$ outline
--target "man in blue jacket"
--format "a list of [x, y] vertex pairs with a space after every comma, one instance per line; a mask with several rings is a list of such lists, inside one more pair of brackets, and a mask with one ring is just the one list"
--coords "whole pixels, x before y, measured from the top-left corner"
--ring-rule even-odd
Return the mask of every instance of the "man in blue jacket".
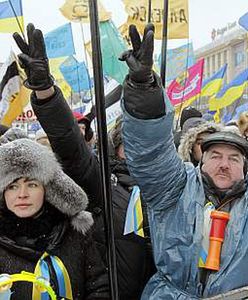
[[[150, 279], [143, 292], [142, 299], [156, 300], [185, 299], [196, 299], [208, 297], [224, 293], [248, 285], [247, 269], [248, 261], [248, 196], [246, 176], [246, 162], [248, 155], [248, 145], [245, 139], [233, 133], [227, 132], [214, 133], [204, 140], [202, 145], [203, 157], [199, 165], [195, 168], [192, 163], [184, 163], [177, 154], [173, 140], [173, 109], [164, 92], [159, 80], [152, 70], [153, 60], [154, 28], [150, 23], [145, 29], [142, 41], [135, 26], [131, 25], [129, 31], [133, 49], [122, 54], [121, 60], [126, 61], [129, 68], [129, 73], [124, 83], [123, 100], [122, 104], [124, 116], [123, 132], [125, 151], [130, 171], [140, 187], [143, 198], [147, 203], [151, 234], [157, 273]], [[205, 265], [209, 252], [209, 233], [212, 225], [210, 215], [215, 210], [228, 214], [229, 218], [224, 233], [224, 239], [219, 257], [220, 265], [214, 270]]]

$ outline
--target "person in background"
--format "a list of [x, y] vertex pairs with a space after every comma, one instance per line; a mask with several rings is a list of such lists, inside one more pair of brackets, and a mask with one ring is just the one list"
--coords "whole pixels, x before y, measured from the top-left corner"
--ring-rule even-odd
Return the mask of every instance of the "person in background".
[[177, 149], [178, 149], [180, 142], [181, 137], [184, 123], [189, 119], [192, 118], [200, 118], [202, 117], [202, 113], [195, 108], [191, 106], [187, 107], [186, 107], [182, 110], [180, 120], [180, 128], [179, 130], [174, 132], [174, 141], [176, 148]]
[[73, 114], [83, 135], [84, 136], [86, 141], [90, 148], [90, 149], [94, 149], [96, 141], [95, 134], [91, 127], [91, 124], [95, 117], [95, 106], [94, 104], [91, 108], [90, 112], [88, 114], [84, 115], [78, 112], [74, 111]]
[[[140, 188], [143, 200], [147, 202], [147, 206], [155, 261], [157, 272], [148, 282], [143, 292], [141, 299], [145, 300], [174, 299], [186, 300], [191, 299], [201, 299], [225, 293], [248, 285], [247, 270], [248, 254], [248, 198], [247, 175], [248, 141], [233, 132], [218, 132], [208, 135], [202, 142], [202, 159], [198, 167], [183, 162], [176, 150], [173, 138], [173, 126], [174, 110], [162, 87], [160, 80], [153, 70], [154, 26], [148, 23], [141, 39], [136, 27], [131, 24], [129, 32], [133, 48], [123, 54], [121, 59], [126, 62], [129, 68], [129, 72], [124, 83], [122, 104], [123, 112], [123, 139], [127, 164], [131, 174], [137, 182]], [[216, 227], [216, 220], [218, 226], [221, 222], [221, 227]]]
[[208, 135], [221, 130], [222, 126], [217, 124], [208, 122], [202, 118], [198, 118], [190, 118], [186, 120], [183, 126], [181, 140], [178, 149], [178, 153], [182, 160], [186, 162], [192, 162], [196, 168], [197, 164], [198, 165], [201, 160], [202, 155], [201, 146], [203, 139], [208, 136]]
[[[103, 265], [99, 254], [92, 239], [90, 229], [93, 223], [91, 214], [85, 211], [88, 201], [86, 193], [63, 172], [52, 151], [41, 145], [29, 139], [22, 138], [7, 143], [0, 146], [0, 253], [1, 260], [0, 267], [0, 274], [15, 274], [24, 271], [34, 273], [45, 278], [50, 283], [58, 298], [79, 300], [86, 299], [109, 299], [107, 271]], [[18, 282], [13, 285], [11, 299], [15, 300], [24, 299], [40, 299], [41, 291], [24, 282]], [[44, 293], [42, 297], [48, 297]]]
[[244, 136], [247, 140], [248, 138], [248, 112], [245, 112], [241, 113], [236, 124], [237, 124], [239, 130], [242, 136]]
[[45, 132], [41, 127], [37, 132], [36, 130], [35, 137], [35, 141], [40, 144], [48, 147], [51, 149], [51, 146], [48, 138], [46, 133]]

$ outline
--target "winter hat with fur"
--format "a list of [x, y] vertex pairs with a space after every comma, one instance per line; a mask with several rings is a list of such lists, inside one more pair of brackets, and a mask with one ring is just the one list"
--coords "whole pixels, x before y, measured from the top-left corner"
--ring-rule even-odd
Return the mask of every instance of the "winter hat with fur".
[[207, 133], [205, 132], [213, 133], [219, 131], [223, 128], [222, 125], [204, 121], [203, 123], [199, 123], [194, 127], [189, 128], [182, 136], [180, 142], [178, 149], [178, 153], [182, 160], [186, 162], [191, 162], [191, 158], [193, 147], [197, 139], [197, 136], [202, 133]]
[[9, 128], [0, 138], [0, 145], [10, 142], [17, 139], [28, 138], [27, 134], [21, 129], [19, 128]]
[[45, 200], [69, 217], [74, 228], [78, 231], [84, 233], [90, 228], [93, 223], [92, 217], [90, 213], [85, 211], [88, 203], [88, 199], [84, 191], [69, 177], [63, 172], [61, 167], [55, 157], [54, 153], [46, 147], [28, 139], [18, 139], [0, 146], [0, 203], [4, 201], [3, 196], [4, 191], [8, 185], [18, 178], [25, 177], [38, 180], [42, 183], [45, 189]]

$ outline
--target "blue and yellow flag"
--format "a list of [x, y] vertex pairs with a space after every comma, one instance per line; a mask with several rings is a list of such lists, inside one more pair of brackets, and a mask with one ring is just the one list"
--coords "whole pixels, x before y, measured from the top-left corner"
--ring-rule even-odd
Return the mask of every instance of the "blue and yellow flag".
[[22, 4], [21, 0], [7, 0], [9, 1], [0, 2], [0, 32], [5, 33], [23, 32], [24, 28], [24, 22], [23, 17]]
[[91, 83], [90, 78], [87, 67], [86, 66], [84, 62], [78, 62], [76, 58], [74, 56], [70, 56], [60, 65], [59, 69], [67, 83], [69, 84], [73, 92], [78, 93], [82, 91], [89, 90], [91, 87]]
[[143, 214], [142, 210], [140, 194], [140, 190], [138, 186], [134, 186], [133, 189], [132, 193], [130, 197], [126, 215], [126, 217], [124, 229], [124, 235], [134, 232], [137, 235], [144, 237], [143, 222]]
[[210, 96], [210, 97], [218, 93], [222, 85], [224, 76], [227, 68], [227, 64], [225, 64], [221, 69], [217, 71], [214, 75], [207, 79], [203, 81], [202, 86], [201, 92], [201, 96]]
[[210, 98], [209, 103], [209, 110], [212, 111], [216, 111], [230, 105], [235, 101], [241, 97], [245, 88], [247, 84], [248, 78], [248, 69], [246, 69], [242, 72], [236, 77], [228, 84], [224, 86], [218, 94], [214, 97]]

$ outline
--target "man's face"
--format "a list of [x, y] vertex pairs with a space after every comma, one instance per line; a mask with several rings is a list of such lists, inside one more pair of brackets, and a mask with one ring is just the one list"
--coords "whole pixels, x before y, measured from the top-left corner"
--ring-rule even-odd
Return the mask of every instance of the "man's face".
[[203, 156], [203, 160], [202, 171], [208, 174], [212, 179], [217, 187], [221, 189], [227, 189], [232, 187], [235, 182], [239, 181], [244, 178], [243, 168], [244, 166], [244, 158], [239, 150], [232, 146], [221, 144], [217, 144], [219, 145], [214, 145], [209, 148], [207, 152]]

